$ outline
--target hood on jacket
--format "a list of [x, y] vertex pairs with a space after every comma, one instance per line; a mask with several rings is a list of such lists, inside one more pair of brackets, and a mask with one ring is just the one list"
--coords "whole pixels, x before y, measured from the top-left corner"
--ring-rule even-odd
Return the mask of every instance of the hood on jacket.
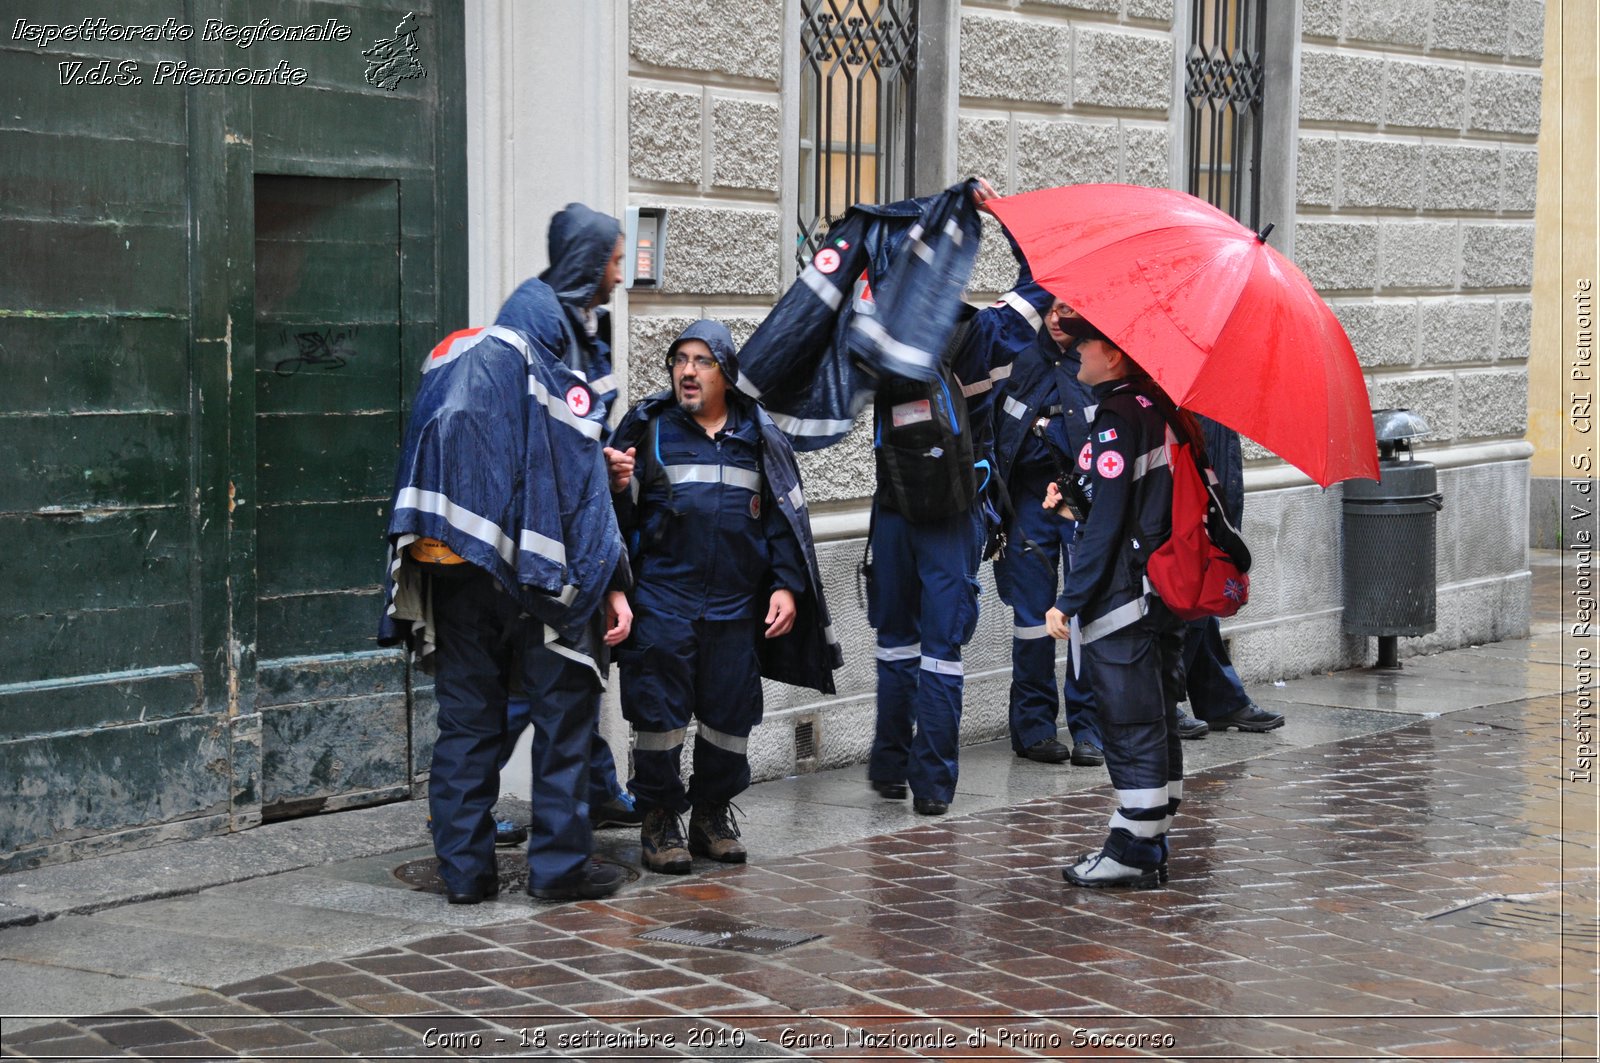
[[729, 387], [729, 397], [746, 397], [734, 388], [738, 380], [738, 358], [737, 347], [729, 330], [720, 322], [710, 319], [701, 319], [688, 326], [673, 342], [667, 352], [666, 359], [669, 364], [677, 349], [686, 342], [696, 340], [703, 342], [708, 346], [722, 371]]
[[562, 304], [581, 311], [590, 308], [622, 230], [617, 218], [593, 210], [580, 203], [572, 203], [552, 217], [548, 233], [548, 254], [550, 266], [538, 277], [552, 289]]
[[514, 328], [542, 345], [559, 359], [566, 353], [567, 343], [564, 327], [566, 315], [552, 288], [539, 279], [529, 278], [506, 299], [493, 324]]

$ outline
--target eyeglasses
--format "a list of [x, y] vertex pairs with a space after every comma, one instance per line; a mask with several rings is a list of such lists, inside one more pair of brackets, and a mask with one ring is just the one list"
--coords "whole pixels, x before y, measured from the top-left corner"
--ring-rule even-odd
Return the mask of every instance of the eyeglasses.
[[684, 368], [692, 361], [696, 368], [703, 371], [708, 371], [719, 366], [714, 357], [707, 355], [697, 355], [692, 357], [682, 352], [676, 352], [668, 358], [668, 366], [675, 369]]

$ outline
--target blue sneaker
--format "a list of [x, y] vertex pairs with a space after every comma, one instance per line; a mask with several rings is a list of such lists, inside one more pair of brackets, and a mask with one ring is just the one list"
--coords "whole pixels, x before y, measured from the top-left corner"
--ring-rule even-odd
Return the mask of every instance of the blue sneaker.
[[602, 804], [590, 807], [590, 816], [592, 829], [640, 827], [645, 817], [637, 810], [634, 796], [624, 789], [619, 794]]
[[519, 845], [526, 841], [528, 837], [528, 827], [520, 826], [508, 819], [496, 818], [495, 823], [495, 844], [500, 847], [507, 847]]

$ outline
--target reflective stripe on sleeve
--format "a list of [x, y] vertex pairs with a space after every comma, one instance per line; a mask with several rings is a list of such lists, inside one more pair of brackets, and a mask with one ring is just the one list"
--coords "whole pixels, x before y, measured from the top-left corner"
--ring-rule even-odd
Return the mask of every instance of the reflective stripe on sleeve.
[[455, 504], [444, 494], [408, 486], [397, 494], [394, 510], [412, 509], [442, 517], [454, 528], [490, 546], [507, 564], [511, 564], [515, 555], [515, 543], [492, 521]]
[[838, 310], [843, 301], [843, 292], [837, 288], [814, 266], [808, 265], [798, 278], [832, 310]]
[[1043, 324], [1043, 319], [1037, 310], [1015, 290], [1007, 291], [1000, 299], [1027, 320], [1036, 333]]

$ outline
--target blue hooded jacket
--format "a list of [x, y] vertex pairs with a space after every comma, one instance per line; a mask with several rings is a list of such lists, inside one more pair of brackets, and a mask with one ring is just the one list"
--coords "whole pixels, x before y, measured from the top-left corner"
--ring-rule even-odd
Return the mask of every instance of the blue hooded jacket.
[[618, 396], [612, 371], [608, 312], [602, 307], [595, 307], [597, 333], [590, 336], [584, 321], [599, 289], [622, 229], [617, 219], [574, 202], [552, 217], [548, 234], [549, 267], [536, 278], [527, 279], [506, 299], [494, 323], [525, 331], [535, 322], [548, 292], [560, 304], [566, 332], [563, 344], [555, 348], [560, 361], [585, 378], [601, 403], [603, 419]]
[[415, 626], [426, 618], [416, 601], [401, 592], [413, 574], [405, 549], [416, 537], [436, 538], [469, 563], [486, 571], [530, 613], [571, 643], [582, 643], [624, 556], [600, 445], [604, 427], [594, 392], [555, 356], [565, 339], [561, 309], [549, 292], [530, 294], [526, 305], [529, 333], [498, 326], [463, 330], [441, 340], [427, 359], [398, 462], [389, 525], [390, 560], [379, 640], [383, 646], [409, 642], [422, 653]]
[[[842, 650], [834, 637], [800, 476], [789, 439], [759, 405], [730, 386], [727, 393], [730, 403], [738, 403], [742, 413], [754, 420], [759, 436], [760, 467], [773, 502], [792, 532], [804, 556], [806, 586], [795, 594], [797, 614], [794, 626], [788, 634], [772, 640], [761, 637], [759, 627], [752, 626], [763, 677], [829, 694], [836, 693], [831, 672], [843, 665]], [[641, 455], [635, 467], [635, 483], [652, 475], [643, 447], [652, 420], [675, 408], [675, 397], [669, 388], [641, 399], [622, 418], [609, 445], [617, 449], [639, 448]], [[730, 382], [738, 380], [740, 359], [728, 330], [719, 322], [703, 320], [690, 325], [669, 348], [669, 354], [686, 341], [698, 339], [707, 344]], [[625, 526], [635, 523], [629, 494], [617, 497]]]

